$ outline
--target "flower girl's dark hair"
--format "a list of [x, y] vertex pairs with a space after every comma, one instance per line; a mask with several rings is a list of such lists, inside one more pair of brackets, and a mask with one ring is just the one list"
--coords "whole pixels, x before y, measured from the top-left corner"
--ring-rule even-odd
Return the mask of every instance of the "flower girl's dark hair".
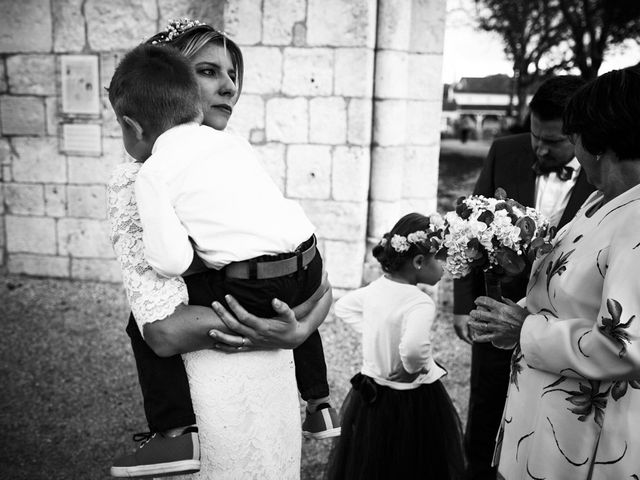
[[389, 273], [397, 272], [404, 264], [418, 254], [428, 255], [432, 254], [428, 246], [419, 243], [407, 242], [408, 249], [401, 251], [394, 247], [394, 242], [391, 240], [396, 236], [402, 237], [406, 241], [407, 237], [414, 232], [423, 231], [428, 232], [430, 227], [430, 219], [422, 214], [416, 213], [409, 213], [401, 218], [394, 226], [391, 231], [384, 234], [382, 239], [372, 250], [372, 254], [379, 262], [384, 272]]

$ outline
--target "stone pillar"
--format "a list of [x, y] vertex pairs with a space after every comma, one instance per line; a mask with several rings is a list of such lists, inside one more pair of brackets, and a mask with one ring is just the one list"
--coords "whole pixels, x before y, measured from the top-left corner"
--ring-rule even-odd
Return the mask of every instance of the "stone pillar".
[[439, 136], [442, 96], [441, 79], [445, 8], [446, 0], [412, 0], [400, 3], [392, 0], [379, 0], [374, 88], [374, 103], [370, 201], [364, 281], [368, 282], [380, 274], [377, 263], [370, 254], [371, 249], [402, 215], [413, 211], [428, 214], [436, 210], [438, 170]]

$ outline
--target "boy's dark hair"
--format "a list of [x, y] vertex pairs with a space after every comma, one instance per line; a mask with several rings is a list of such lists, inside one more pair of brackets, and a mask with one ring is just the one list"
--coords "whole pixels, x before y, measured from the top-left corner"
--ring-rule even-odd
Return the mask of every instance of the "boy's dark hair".
[[201, 112], [199, 89], [193, 68], [187, 58], [175, 50], [161, 47], [142, 44], [127, 53], [117, 67], [108, 88], [109, 100], [116, 114], [120, 116], [127, 115], [141, 124], [146, 134], [160, 134], [172, 127], [192, 121], [198, 117]]
[[565, 108], [573, 94], [587, 82], [580, 77], [568, 75], [563, 76], [552, 77], [541, 84], [530, 102], [529, 107], [530, 111], [543, 121], [547, 121], [561, 119]]
[[593, 155], [603, 154], [609, 147], [622, 160], [640, 158], [640, 64], [627, 68], [606, 73], [591, 81], [579, 90], [571, 99], [566, 109], [563, 119], [563, 132], [568, 135], [575, 134], [580, 135], [582, 146]]
[[409, 213], [401, 218], [394, 226], [391, 231], [383, 235], [383, 241], [377, 245], [372, 250], [373, 256], [377, 259], [381, 266], [383, 271], [387, 273], [393, 273], [397, 271], [408, 261], [418, 254], [429, 255], [429, 250], [425, 247], [410, 242], [408, 251], [398, 252], [393, 248], [391, 240], [395, 234], [406, 238], [410, 234], [417, 231], [428, 231], [430, 224], [429, 218], [419, 213]]

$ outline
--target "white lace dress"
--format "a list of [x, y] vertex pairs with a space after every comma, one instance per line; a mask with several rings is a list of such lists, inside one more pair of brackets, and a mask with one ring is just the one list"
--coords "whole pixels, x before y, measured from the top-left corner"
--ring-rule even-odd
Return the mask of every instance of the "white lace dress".
[[[269, 480], [300, 479], [301, 428], [292, 350], [257, 351], [227, 354], [211, 350], [203, 350], [183, 355], [199, 430], [201, 446], [201, 472], [184, 478], [189, 479], [252, 479]], [[123, 282], [132, 310], [140, 328], [143, 324], [164, 318], [172, 313], [179, 304], [188, 302], [187, 288], [182, 278], [163, 278], [156, 274], [144, 259], [141, 229], [133, 187], [140, 164], [128, 163], [117, 167], [108, 186], [108, 213], [111, 223], [111, 239], [122, 270]]]

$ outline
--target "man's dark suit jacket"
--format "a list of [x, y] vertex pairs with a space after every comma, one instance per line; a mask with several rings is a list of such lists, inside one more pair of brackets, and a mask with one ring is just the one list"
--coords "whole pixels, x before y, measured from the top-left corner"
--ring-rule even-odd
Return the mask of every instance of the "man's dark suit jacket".
[[[536, 158], [531, 146], [530, 133], [525, 133], [495, 139], [490, 149], [475, 187], [473, 194], [493, 197], [496, 189], [501, 186], [506, 192], [507, 196], [526, 206], [534, 207], [536, 175], [532, 169]], [[480, 272], [454, 281], [454, 313], [467, 315], [475, 306], [473, 301], [484, 292], [483, 274]], [[569, 222], [582, 204], [594, 189], [588, 182], [583, 169], [581, 169], [568, 203], [559, 223], [558, 228]], [[518, 302], [525, 295], [529, 272], [502, 284], [503, 296]]]

